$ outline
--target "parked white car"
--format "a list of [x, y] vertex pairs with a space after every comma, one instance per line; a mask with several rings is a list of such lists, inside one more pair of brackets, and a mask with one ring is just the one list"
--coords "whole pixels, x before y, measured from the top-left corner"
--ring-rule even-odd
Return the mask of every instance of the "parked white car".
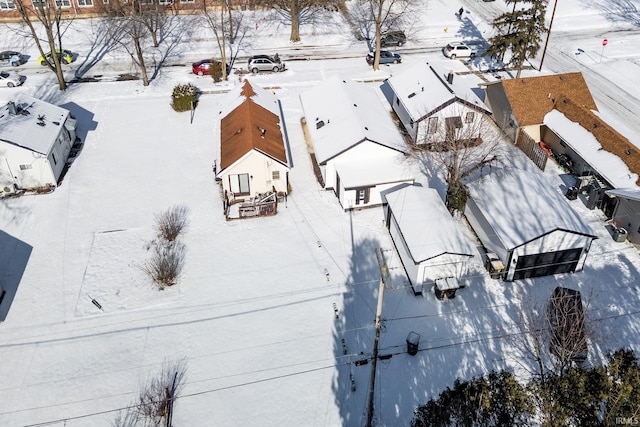
[[14, 87], [22, 85], [26, 79], [26, 77], [13, 72], [4, 71], [0, 71], [0, 86], [10, 87]]
[[455, 59], [456, 57], [463, 58], [472, 58], [476, 55], [476, 51], [472, 48], [462, 42], [452, 42], [443, 47], [443, 52], [445, 56], [451, 59]]

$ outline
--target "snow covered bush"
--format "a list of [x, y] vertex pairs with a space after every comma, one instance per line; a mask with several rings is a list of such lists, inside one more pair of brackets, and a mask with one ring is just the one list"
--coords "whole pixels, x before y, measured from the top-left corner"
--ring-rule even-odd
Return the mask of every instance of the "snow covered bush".
[[183, 269], [186, 253], [186, 249], [185, 245], [178, 241], [169, 242], [164, 240], [159, 240], [154, 243], [151, 259], [142, 267], [144, 272], [162, 289], [167, 286], [171, 286], [175, 285]]
[[189, 211], [186, 206], [177, 205], [170, 208], [166, 211], [156, 216], [156, 226], [159, 236], [169, 242], [174, 242], [186, 227], [188, 223], [188, 219], [187, 218]]
[[181, 84], [174, 87], [172, 94], [172, 100], [171, 105], [174, 110], [178, 112], [188, 111], [195, 107], [197, 101], [197, 97], [198, 91], [197, 87], [190, 83], [188, 84]]

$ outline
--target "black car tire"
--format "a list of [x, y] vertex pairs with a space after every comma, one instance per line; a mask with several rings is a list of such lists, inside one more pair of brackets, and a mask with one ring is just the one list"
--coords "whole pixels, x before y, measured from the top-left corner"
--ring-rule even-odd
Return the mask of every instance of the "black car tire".
[[280, 71], [279, 67], [275, 66], [274, 66], [272, 70], [274, 71], [272, 72], [276, 72], [276, 73]]
[[455, 60], [456, 58], [456, 54], [451, 54], [450, 59]]
[[255, 67], [250, 71], [254, 74], [257, 74], [259, 72], [258, 68], [255, 68]]
[[40, 63], [41, 66], [45, 66], [47, 65], [46, 62], [48, 61], [44, 60]]
[[8, 82], [7, 85], [7, 87], [12, 88], [16, 86], [12, 83], [12, 82]]
[[398, 42], [398, 47], [401, 47], [404, 43], [401, 41]]
[[396, 59], [394, 59], [393, 64], [397, 64], [400, 62]]
[[201, 70], [197, 72], [198, 77], [199, 76], [203, 76], [204, 74]]

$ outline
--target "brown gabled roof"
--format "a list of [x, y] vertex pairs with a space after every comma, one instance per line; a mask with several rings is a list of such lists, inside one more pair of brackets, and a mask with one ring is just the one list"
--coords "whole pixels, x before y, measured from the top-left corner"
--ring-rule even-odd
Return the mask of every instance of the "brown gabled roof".
[[[631, 172], [640, 175], [640, 153], [637, 147], [631, 143], [628, 139], [614, 129], [605, 122], [591, 110], [575, 103], [572, 99], [564, 98], [556, 100], [555, 107], [558, 111], [562, 113], [570, 120], [579, 124], [585, 129], [592, 133], [604, 150], [618, 156], [629, 168]], [[640, 177], [636, 183], [640, 186]]]
[[569, 98], [577, 104], [591, 110], [598, 110], [581, 72], [563, 74], [503, 80], [502, 84], [516, 120], [519, 126], [525, 126], [542, 123], [545, 115], [554, 108], [556, 101], [563, 98]]
[[250, 151], [255, 150], [261, 152], [286, 165], [288, 164], [279, 117], [270, 111], [252, 101], [250, 97], [255, 94], [250, 85], [245, 84], [241, 94], [247, 98], [241, 104], [224, 117], [221, 122], [220, 168], [224, 170]]

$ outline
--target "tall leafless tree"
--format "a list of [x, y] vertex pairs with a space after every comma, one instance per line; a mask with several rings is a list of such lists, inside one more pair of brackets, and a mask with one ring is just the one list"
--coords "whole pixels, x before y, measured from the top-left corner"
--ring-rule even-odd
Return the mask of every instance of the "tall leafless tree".
[[213, 32], [221, 60], [222, 76], [223, 80], [227, 80], [227, 65], [230, 61], [227, 58], [227, 46], [231, 47], [234, 44], [236, 35], [240, 32], [239, 27], [242, 21], [242, 15], [234, 12], [232, 8], [231, 0], [224, 0], [221, 2], [217, 0], [202, 0], [201, 5], [201, 14], [207, 27]]
[[380, 67], [379, 63], [381, 34], [385, 31], [397, 28], [410, 19], [410, 11], [418, 7], [417, 0], [357, 0], [350, 11], [350, 20], [366, 34], [373, 33], [375, 44], [372, 48], [375, 53], [375, 57], [373, 65], [373, 69], [377, 71]]
[[149, 81], [145, 62], [144, 49], [146, 40], [151, 33], [145, 18], [146, 5], [140, 0], [117, 0], [110, 4], [110, 30], [114, 39], [117, 40], [130, 56], [133, 62], [140, 71], [144, 86], [149, 86]]
[[[61, 65], [61, 58], [55, 53], [63, 49], [62, 42], [64, 33], [73, 20], [62, 20], [62, 9], [57, 5], [55, 0], [15, 0], [14, 4], [22, 22], [26, 25], [29, 30], [29, 34], [33, 39], [40, 54], [44, 57], [45, 53], [51, 52], [51, 62], [45, 60], [44, 64], [56, 74], [60, 90], [66, 90], [67, 86]], [[37, 26], [41, 26], [44, 31], [44, 38], [41, 38]]]
[[498, 162], [499, 156], [497, 148], [499, 143], [498, 135], [487, 116], [480, 111], [472, 112], [459, 107], [451, 109], [448, 117], [436, 117], [426, 120], [431, 120], [422, 139], [414, 147], [414, 152], [424, 160], [434, 162], [438, 165], [447, 187], [445, 204], [452, 214], [456, 211], [464, 212], [468, 193], [464, 180], [470, 175], [485, 166]]

